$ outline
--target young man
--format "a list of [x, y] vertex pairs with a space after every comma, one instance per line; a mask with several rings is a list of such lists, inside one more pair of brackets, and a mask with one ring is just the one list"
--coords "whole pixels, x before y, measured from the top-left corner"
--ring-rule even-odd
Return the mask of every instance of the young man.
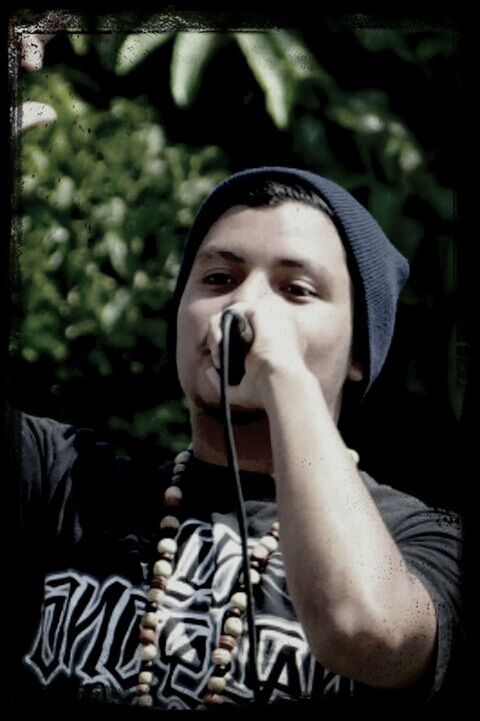
[[[33, 558], [35, 595], [23, 600], [21, 687], [55, 698], [135, 700], [139, 705], [183, 709], [250, 703], [255, 684], [258, 702], [306, 700], [313, 707], [332, 698], [419, 702], [440, 697], [453, 683], [462, 641], [460, 562], [461, 533], [457, 519], [375, 481], [358, 469], [356, 453], [345, 446], [337, 426], [340, 413], [364, 395], [381, 370], [392, 337], [397, 299], [408, 272], [406, 260], [394, 249], [372, 217], [347, 192], [322, 177], [296, 169], [262, 168], [237, 173], [219, 186], [201, 207], [187, 240], [174, 296], [170, 343], [176, 350], [178, 375], [190, 407], [193, 446], [176, 457], [174, 466], [147, 474], [117, 463], [110, 452], [101, 452], [88, 435], [44, 419], [24, 418], [22, 525]], [[256, 650], [253, 664], [247, 629], [248, 584], [242, 574], [241, 546], [225, 447], [218, 372], [221, 316], [229, 307], [243, 313], [254, 333], [240, 384], [229, 391], [248, 524], [250, 577], [254, 590]], [[140, 621], [140, 651], [135, 654]]]

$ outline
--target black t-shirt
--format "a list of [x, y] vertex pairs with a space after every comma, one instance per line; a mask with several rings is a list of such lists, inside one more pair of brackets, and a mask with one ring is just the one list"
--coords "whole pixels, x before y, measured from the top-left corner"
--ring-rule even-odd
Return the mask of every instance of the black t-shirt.
[[[116, 457], [108, 445], [96, 443], [92, 431], [76, 429], [51, 420], [22, 415], [22, 474], [19, 516], [19, 562], [25, 565], [25, 585], [16, 602], [20, 619], [10, 692], [15, 703], [45, 703], [63, 705], [90, 701], [128, 704], [134, 700], [140, 662], [137, 651], [139, 621], [145, 610], [151, 567], [158, 558], [159, 519], [164, 515], [163, 494], [171, 479], [172, 466], [154, 469]], [[437, 649], [432, 667], [421, 683], [401, 691], [381, 691], [344, 678], [320, 666], [312, 656], [288, 594], [280, 549], [272, 554], [255, 597], [258, 669], [264, 703], [305, 701], [309, 706], [349, 700], [422, 702], [452, 691], [458, 675], [461, 644], [461, 531], [459, 519], [451, 513], [427, 508], [421, 501], [361, 475], [411, 571], [421, 579], [435, 604], [438, 618]], [[199, 703], [213, 668], [212, 653], [217, 644], [232, 590], [241, 570], [241, 550], [233, 490], [225, 469], [193, 459], [187, 466], [183, 480], [182, 522], [178, 535], [179, 553], [162, 610], [158, 656], [154, 665], [155, 682], [152, 688], [156, 708], [191, 709]], [[274, 480], [270, 476], [242, 472], [249, 540], [252, 544], [267, 532], [276, 515]], [[248, 673], [248, 641], [245, 633], [237, 648], [224, 697], [226, 703], [243, 704], [251, 701]]]

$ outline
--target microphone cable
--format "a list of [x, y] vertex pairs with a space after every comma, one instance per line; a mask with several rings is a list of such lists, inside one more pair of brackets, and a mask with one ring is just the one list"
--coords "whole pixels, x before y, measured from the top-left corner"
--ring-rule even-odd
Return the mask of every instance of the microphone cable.
[[221, 356], [221, 366], [220, 370], [221, 384], [221, 402], [224, 419], [224, 436], [230, 473], [233, 477], [236, 493], [237, 515], [240, 533], [243, 559], [243, 575], [247, 597], [247, 617], [249, 648], [248, 656], [252, 680], [254, 703], [260, 704], [260, 685], [257, 666], [257, 648], [255, 627], [254, 604], [253, 591], [250, 576], [248, 548], [247, 523], [245, 509], [231, 418], [230, 406], [228, 400], [228, 387], [230, 360], [230, 340], [233, 323], [237, 321], [235, 313], [228, 310], [223, 313], [221, 320], [222, 341], [220, 346]]

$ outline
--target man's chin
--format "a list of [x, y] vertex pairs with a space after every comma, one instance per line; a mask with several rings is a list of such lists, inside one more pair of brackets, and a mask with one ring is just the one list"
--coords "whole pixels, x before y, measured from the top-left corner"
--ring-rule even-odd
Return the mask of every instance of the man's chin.
[[[258, 423], [267, 420], [267, 415], [264, 409], [245, 408], [233, 405], [231, 408], [231, 420], [234, 425], [247, 425], [251, 423]], [[197, 398], [196, 404], [199, 409], [204, 415], [223, 423], [224, 419], [222, 408], [219, 403], [209, 403]]]

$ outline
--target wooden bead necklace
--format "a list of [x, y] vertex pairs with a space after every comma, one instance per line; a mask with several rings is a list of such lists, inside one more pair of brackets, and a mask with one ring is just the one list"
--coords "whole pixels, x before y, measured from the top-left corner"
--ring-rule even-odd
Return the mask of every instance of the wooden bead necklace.
[[[140, 624], [140, 643], [139, 650], [141, 664], [136, 691], [136, 703], [142, 706], [153, 706], [152, 686], [154, 682], [153, 668], [154, 662], [158, 655], [158, 646], [161, 614], [160, 609], [165, 600], [168, 582], [173, 573], [177, 547], [177, 535], [181, 524], [177, 514], [183, 498], [181, 483], [184, 471], [193, 454], [193, 446], [175, 456], [171, 485], [164, 492], [164, 503], [169, 512], [161, 519], [160, 526], [162, 535], [157, 545], [159, 559], [155, 562], [147, 598], [147, 607]], [[222, 694], [228, 686], [228, 674], [238, 641], [244, 630], [244, 617], [247, 606], [247, 596], [242, 572], [233, 591], [223, 622], [222, 633], [212, 655], [214, 670], [207, 683], [207, 690], [197, 708], [203, 710], [223, 702]], [[249, 555], [250, 580], [253, 586], [258, 586], [271, 554], [277, 550], [279, 545], [279, 523], [276, 521], [271, 524], [269, 531], [255, 544]], [[354, 462], [358, 465], [359, 457], [355, 450], [347, 449]]]
[[[160, 609], [165, 600], [169, 578], [173, 575], [177, 546], [177, 535], [181, 524], [177, 514], [183, 498], [181, 486], [182, 477], [186, 467], [193, 454], [192, 446], [180, 453], [175, 457], [171, 484], [164, 492], [164, 502], [169, 512], [161, 519], [160, 526], [162, 535], [157, 545], [160, 559], [155, 562], [147, 598], [147, 607], [140, 624], [140, 641], [139, 652], [141, 664], [136, 691], [136, 703], [143, 706], [153, 706], [152, 686], [154, 682], [153, 666], [158, 654], [158, 645], [161, 614]], [[239, 640], [244, 630], [244, 617], [247, 607], [247, 596], [242, 572], [236, 584], [223, 620], [222, 633], [212, 655], [214, 670], [207, 683], [207, 690], [197, 708], [202, 710], [223, 702], [221, 694], [225, 691], [228, 682], [227, 675]], [[255, 544], [249, 555], [250, 580], [253, 586], [257, 586], [261, 581], [261, 575], [267, 565], [270, 555], [278, 549], [279, 541], [279, 522], [271, 523], [269, 531]]]

